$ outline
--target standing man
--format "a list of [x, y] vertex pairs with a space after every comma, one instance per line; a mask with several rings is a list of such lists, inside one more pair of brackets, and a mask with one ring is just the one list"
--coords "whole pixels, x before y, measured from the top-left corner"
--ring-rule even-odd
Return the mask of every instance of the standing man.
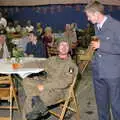
[[102, 5], [97, 1], [94, 2], [89, 4], [85, 7], [85, 12], [88, 18], [88, 20], [92, 22], [95, 26], [95, 30], [96, 36], [98, 39], [97, 41], [92, 41], [91, 43], [91, 47], [95, 50], [95, 54], [93, 60], [92, 59], [93, 75], [93, 81], [95, 89], [96, 101], [98, 109], [99, 120], [110, 120], [110, 111], [109, 113], [110, 107], [111, 107], [114, 120], [120, 120], [120, 29], [120, 22], [117, 21], [110, 16], [108, 16], [104, 15], [104, 6]]

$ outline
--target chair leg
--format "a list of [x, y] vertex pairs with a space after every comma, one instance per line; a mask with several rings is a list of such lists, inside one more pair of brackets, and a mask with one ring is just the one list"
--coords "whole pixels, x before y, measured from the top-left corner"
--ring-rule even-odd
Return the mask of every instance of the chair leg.
[[11, 84], [10, 89], [10, 120], [12, 120], [12, 95], [13, 89]]
[[62, 112], [60, 116], [60, 119], [58, 120], [63, 120], [65, 113], [67, 109], [68, 105], [70, 101], [71, 96], [73, 89], [71, 88], [69, 92], [69, 96], [68, 97], [65, 101], [64, 105], [63, 106]]
[[[71, 97], [72, 95], [73, 102], [75, 106], [76, 114], [76, 120], [80, 120], [80, 113], [77, 103], [76, 97], [73, 90], [71, 92]], [[63, 120], [66, 110], [70, 108], [68, 108], [69, 101], [70, 103], [70, 98], [68, 96], [68, 98], [65, 102], [63, 106], [63, 109], [59, 120]]]
[[11, 76], [9, 76], [11, 81], [12, 86], [12, 90], [13, 94], [12, 96], [15, 98], [15, 102], [17, 107], [17, 110], [18, 108], [20, 112], [20, 106], [18, 102], [18, 99], [16, 95], [16, 92], [13, 81]]
[[73, 101], [75, 105], [76, 115], [76, 120], [80, 120], [80, 113], [79, 106], [78, 106], [76, 97], [74, 93], [74, 91], [72, 91]]
[[68, 98], [65, 102], [65, 103], [63, 107], [62, 112], [60, 116], [60, 119], [58, 120], [63, 120], [65, 113], [67, 109], [67, 107], [69, 103], [69, 99]]

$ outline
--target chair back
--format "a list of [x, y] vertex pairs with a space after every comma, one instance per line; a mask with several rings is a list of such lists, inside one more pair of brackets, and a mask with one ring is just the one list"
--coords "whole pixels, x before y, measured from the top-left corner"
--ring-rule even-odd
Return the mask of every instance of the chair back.
[[49, 55], [49, 57], [58, 55], [57, 47], [55, 46], [51, 47], [47, 47], [48, 57]]
[[[76, 98], [76, 96], [74, 92], [75, 85], [77, 78], [78, 77], [74, 74], [74, 70], [71, 72], [73, 81], [69, 88], [67, 96], [66, 95], [65, 99], [59, 100], [60, 101], [56, 103], [59, 104], [62, 106], [62, 109], [60, 113], [57, 113], [51, 110], [49, 110], [49, 112], [60, 120], [63, 120], [65, 116], [65, 114], [67, 110], [71, 110], [71, 111], [76, 113], [77, 115], [76, 116], [76, 120], [80, 120], [79, 110], [78, 105]], [[70, 104], [72, 101], [74, 106], [73, 107], [69, 105], [72, 105]]]
[[88, 49], [84, 51], [86, 52], [83, 54], [77, 54], [77, 62], [79, 69], [79, 71], [82, 75], [83, 73], [91, 60], [94, 53], [94, 50], [90, 47], [92, 46], [88, 46]]
[[74, 89], [76, 83], [77, 77], [74, 73], [73, 71], [72, 75], [72, 79], [73, 81], [71, 85], [70, 84], [69, 92]]

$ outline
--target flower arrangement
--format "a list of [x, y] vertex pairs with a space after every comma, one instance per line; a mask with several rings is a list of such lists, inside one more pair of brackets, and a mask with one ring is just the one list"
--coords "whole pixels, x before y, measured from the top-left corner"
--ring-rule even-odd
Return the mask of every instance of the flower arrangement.
[[24, 56], [23, 51], [21, 48], [15, 48], [17, 47], [13, 48], [13, 54], [12, 52], [14, 59], [15, 57], [15, 62], [18, 63], [20, 62], [20, 58]]

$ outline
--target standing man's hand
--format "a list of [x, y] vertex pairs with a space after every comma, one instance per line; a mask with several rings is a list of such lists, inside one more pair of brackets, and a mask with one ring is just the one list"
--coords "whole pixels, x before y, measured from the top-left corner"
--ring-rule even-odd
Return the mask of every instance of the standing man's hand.
[[96, 40], [98, 41], [91, 41], [91, 44], [90, 44], [93, 50], [95, 50], [99, 48], [100, 48], [100, 40]]

